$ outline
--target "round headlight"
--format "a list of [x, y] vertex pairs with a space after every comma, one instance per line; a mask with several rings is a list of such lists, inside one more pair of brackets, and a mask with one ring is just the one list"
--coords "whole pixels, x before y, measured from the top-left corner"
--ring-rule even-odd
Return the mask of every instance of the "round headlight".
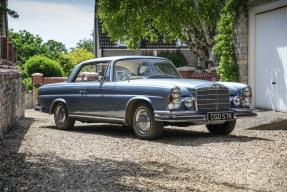
[[184, 99], [184, 103], [187, 108], [191, 108], [193, 105], [193, 101], [195, 100], [191, 97], [186, 97], [188, 98]]
[[235, 96], [233, 99], [233, 102], [235, 106], [239, 106], [241, 102], [241, 101], [239, 96]]
[[250, 106], [251, 105], [252, 99], [251, 97], [248, 97], [244, 98], [243, 102], [245, 106]]
[[168, 105], [169, 109], [179, 109], [181, 104], [181, 92], [180, 88], [176, 87], [177, 88], [172, 89], [169, 95], [168, 100]]
[[243, 92], [244, 96], [249, 97], [251, 96], [252, 92], [250, 87], [248, 87], [244, 89]]
[[181, 92], [179, 88], [174, 88], [172, 91], [172, 95], [174, 99], [177, 99], [181, 97]]

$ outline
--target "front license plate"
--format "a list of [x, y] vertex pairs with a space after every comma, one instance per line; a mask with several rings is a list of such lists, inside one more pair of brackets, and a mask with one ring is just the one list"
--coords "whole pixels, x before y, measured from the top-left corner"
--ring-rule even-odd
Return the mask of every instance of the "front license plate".
[[234, 118], [234, 113], [232, 112], [222, 112], [218, 113], [208, 113], [207, 116], [208, 121], [212, 121], [225, 120], [233, 120]]

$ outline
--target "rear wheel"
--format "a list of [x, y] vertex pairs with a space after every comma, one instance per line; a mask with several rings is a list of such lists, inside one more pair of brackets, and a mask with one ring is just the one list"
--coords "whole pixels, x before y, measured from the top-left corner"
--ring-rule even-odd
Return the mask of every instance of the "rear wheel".
[[216, 124], [206, 125], [206, 126], [210, 133], [220, 135], [227, 135], [231, 133], [234, 129], [236, 124], [236, 120], [232, 120], [234, 121], [227, 121], [224, 123], [220, 124]]
[[145, 103], [139, 103], [136, 108], [134, 113], [133, 122], [133, 128], [135, 133], [138, 138], [143, 139], [149, 140], [154, 139], [161, 137], [163, 131], [164, 123], [162, 122], [158, 122], [154, 120], [154, 115], [152, 107], [149, 104]]
[[55, 108], [54, 115], [54, 120], [56, 125], [58, 129], [66, 130], [74, 128], [75, 120], [70, 118], [68, 115], [68, 111], [66, 107], [63, 103], [58, 103]]

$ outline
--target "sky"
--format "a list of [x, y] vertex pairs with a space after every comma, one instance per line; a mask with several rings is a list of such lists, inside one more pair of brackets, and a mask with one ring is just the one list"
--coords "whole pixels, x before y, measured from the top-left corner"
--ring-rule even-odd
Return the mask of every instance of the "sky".
[[85, 38], [90, 39], [92, 33], [94, 22], [94, 4], [95, 0], [8, 0], [8, 8], [9, 8], [15, 11], [19, 14], [19, 19], [14, 19], [9, 17], [8, 27], [16, 32], [20, 30], [26, 30], [34, 35], [39, 35], [45, 42], [51, 39], [56, 41], [61, 42], [68, 48], [75, 47], [77, 43], [81, 40]]

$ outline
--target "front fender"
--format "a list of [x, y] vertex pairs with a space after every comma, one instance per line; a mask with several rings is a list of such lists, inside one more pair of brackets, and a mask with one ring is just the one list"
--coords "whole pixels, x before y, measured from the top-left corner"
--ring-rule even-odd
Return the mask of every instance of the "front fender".
[[50, 108], [50, 112], [48, 113], [53, 114], [54, 113], [54, 109], [55, 109], [57, 103], [64, 103], [66, 106], [66, 100], [61, 98], [57, 99], [55, 99], [52, 103]]
[[133, 116], [133, 112], [136, 105], [141, 102], [145, 102], [149, 103], [153, 108], [152, 103], [152, 102], [150, 98], [142, 96], [136, 96], [138, 97], [134, 97], [130, 99], [127, 103], [126, 107], [124, 120], [126, 125], [132, 125]]

